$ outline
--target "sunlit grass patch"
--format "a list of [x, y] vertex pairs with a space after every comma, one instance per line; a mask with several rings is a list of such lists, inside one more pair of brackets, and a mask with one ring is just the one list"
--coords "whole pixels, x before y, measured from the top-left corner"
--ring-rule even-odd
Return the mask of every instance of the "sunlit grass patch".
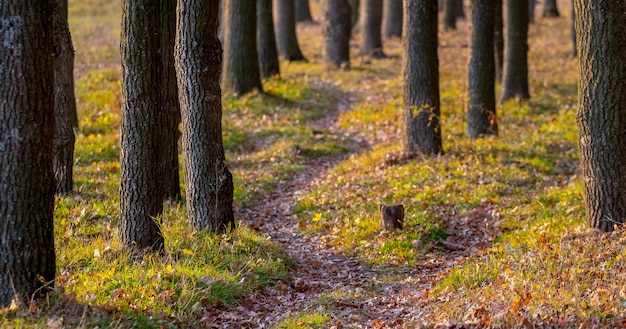
[[276, 324], [273, 328], [280, 329], [289, 329], [293, 328], [304, 329], [308, 329], [325, 328], [330, 319], [328, 316], [320, 313], [307, 313], [309, 312], [298, 315], [292, 316]]

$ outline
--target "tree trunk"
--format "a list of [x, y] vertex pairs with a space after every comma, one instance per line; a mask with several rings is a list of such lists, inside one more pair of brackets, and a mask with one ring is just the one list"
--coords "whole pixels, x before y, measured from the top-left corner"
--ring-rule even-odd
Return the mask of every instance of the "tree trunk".
[[463, 0], [456, 0], [456, 4], [455, 2], [456, 8], [456, 12], [457, 18], [465, 18], [465, 14]]
[[209, 1], [178, 0], [177, 15], [177, 30], [175, 54], [183, 130], [182, 138], [187, 202], [187, 217], [196, 229], [217, 232], [224, 231], [229, 225], [234, 228], [233, 197], [234, 189], [232, 175], [226, 165], [223, 146], [221, 122], [222, 112], [220, 78], [222, 59], [221, 45], [217, 35], [218, 19], [218, 1]]
[[[535, 14], [536, 0], [528, 0], [528, 22], [530, 23], [534, 23]], [[512, 0], [514, 1], [516, 0]]]
[[148, 248], [158, 252], [164, 249], [164, 240], [158, 223], [155, 219], [161, 214], [163, 205], [163, 182], [161, 148], [161, 135], [164, 128], [162, 123], [164, 116], [162, 111], [160, 37], [157, 31], [161, 31], [160, 20], [160, 5], [158, 1], [144, 0], [123, 0], [121, 45], [122, 71], [122, 117], [120, 129], [121, 141], [120, 163], [121, 171], [120, 206], [120, 236], [124, 245], [140, 250]]
[[349, 56], [349, 45], [351, 28], [350, 23], [350, 8], [348, 0], [324, 0], [323, 5], [323, 27], [322, 27], [324, 39], [324, 58], [325, 62], [338, 68], [348, 68], [350, 59]]
[[361, 13], [360, 11], [362, 34], [362, 40], [360, 48], [360, 55], [368, 55], [374, 58], [382, 58], [386, 57], [383, 51], [383, 47], [381, 33], [383, 5], [383, 0], [363, 0], [361, 4]]
[[440, 106], [438, 60], [437, 47], [437, 0], [405, 0], [404, 5], [404, 25], [403, 29], [405, 34], [403, 46], [404, 107], [406, 130], [405, 148], [408, 155], [425, 154], [438, 154], [442, 152], [442, 143], [440, 121]]
[[276, 45], [276, 40], [274, 30], [274, 25], [272, 5], [272, 0], [257, 0], [257, 46], [260, 77], [267, 78], [280, 74], [280, 68], [278, 58], [278, 53]]
[[385, 0], [385, 7], [383, 17], [384, 36], [388, 38], [396, 37], [401, 38], [402, 36], [402, 14], [402, 0]]
[[500, 82], [502, 81], [503, 72], [504, 54], [503, 22], [502, 0], [494, 0], [495, 2], [494, 7], [495, 5], [494, 36], [494, 44], [495, 66], [495, 72], [496, 80]]
[[174, 51], [176, 28], [176, 0], [160, 0], [161, 25], [161, 45], [162, 49], [161, 54], [162, 75], [161, 84], [164, 121], [163, 140], [162, 147], [164, 187], [163, 186], [165, 200], [175, 201], [182, 200], [180, 185], [178, 147], [180, 135], [179, 126], [180, 120], [180, 110], [174, 58]]
[[505, 70], [503, 93], [500, 102], [503, 103], [508, 100], [513, 98], [526, 99], [530, 98], [528, 82], [528, 16], [527, 0], [508, 0], [506, 8], [507, 20], [507, 37], [506, 54], [504, 70]]
[[65, 194], [73, 191], [73, 171], [75, 138], [74, 128], [78, 126], [77, 119], [73, 72], [74, 64], [74, 51], [67, 21], [68, 6], [66, 0], [56, 0], [55, 4], [53, 21], [54, 27], [54, 45], [55, 59], [54, 63], [55, 91], [55, 124], [54, 157], [53, 164], [56, 184], [56, 193]]
[[286, 61], [304, 61], [306, 60], [302, 53], [298, 44], [296, 30], [295, 15], [294, 0], [276, 0], [275, 4], [276, 6], [276, 17], [275, 28], [278, 52]]
[[313, 22], [312, 16], [310, 11], [309, 0], [294, 0], [295, 2], [295, 19], [297, 23], [309, 22]]
[[379, 210], [381, 218], [381, 225], [384, 230], [391, 231], [398, 229], [402, 229], [403, 227], [405, 214], [404, 213], [404, 207], [402, 204], [390, 205], [389, 206], [381, 204], [379, 207]]
[[577, 39], [579, 43], [579, 75], [577, 124], [579, 132], [579, 143], [586, 212], [590, 227], [612, 232], [615, 224], [622, 224], [626, 216], [626, 144], [624, 142], [624, 133], [626, 129], [626, 59], [624, 31], [626, 31], [626, 21], [623, 16], [626, 11], [626, 3], [622, 1], [598, 0], [575, 0]]
[[457, 10], [456, 5], [457, 0], [446, 0], [445, 10], [444, 17], [444, 29], [447, 30], [456, 30], [456, 21], [457, 17], [456, 10]]
[[498, 131], [497, 126], [495, 91], [494, 33], [495, 7], [492, 0], [472, 0], [471, 17], [472, 22], [471, 37], [471, 49], [468, 72], [468, 95], [469, 99], [468, 116], [468, 130], [470, 138], [478, 138], [484, 135], [497, 135]]
[[575, 0], [571, 0], [571, 23], [570, 32], [572, 43], [572, 55], [574, 58], [577, 57], [577, 51], [578, 53], [577, 46], [576, 34], [575, 23], [576, 17], [574, 1]]
[[555, 0], [545, 0], [544, 4], [543, 9], [542, 17], [559, 17], [560, 15], [559, 11], [558, 10], [557, 1]]
[[54, 51], [53, 38], [53, 20], [54, 0], [33, 1], [29, 0], [5, 0], [0, 3], [0, 71], [0, 176], [0, 268], [0, 307], [9, 307], [13, 301], [28, 303], [35, 292], [37, 297], [46, 294], [53, 285], [56, 270], [53, 226], [53, 218], [55, 185], [53, 169], [54, 114], [54, 68], [51, 62]]
[[225, 0], [223, 10], [225, 27], [223, 45], [224, 43], [224, 64], [222, 76], [224, 91], [230, 93], [241, 95], [245, 94], [254, 90], [262, 91], [262, 87], [260, 78], [256, 34], [256, 1], [244, 0]]
[[360, 0], [348, 0], [350, 1], [351, 13], [351, 27], [354, 28], [358, 24], [359, 20], [360, 4]]

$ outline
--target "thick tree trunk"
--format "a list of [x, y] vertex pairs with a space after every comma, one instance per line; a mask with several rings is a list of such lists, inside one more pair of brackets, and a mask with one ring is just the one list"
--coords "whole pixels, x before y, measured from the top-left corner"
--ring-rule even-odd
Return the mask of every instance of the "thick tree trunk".
[[161, 83], [163, 112], [164, 118], [164, 129], [162, 133], [163, 139], [162, 147], [164, 187], [163, 186], [165, 200], [176, 201], [182, 199], [180, 186], [178, 144], [180, 137], [179, 125], [180, 121], [180, 110], [174, 58], [174, 51], [176, 28], [176, 0], [160, 0], [161, 25], [161, 45], [162, 49], [161, 53], [162, 75]]
[[525, 0], [509, 0], [506, 7], [507, 23], [507, 37], [504, 82], [503, 93], [500, 102], [503, 103], [508, 100], [513, 98], [526, 99], [530, 98], [528, 82], [528, 19], [527, 15], [528, 11], [528, 2]]
[[259, 68], [260, 76], [263, 78], [268, 78], [280, 74], [280, 68], [278, 58], [278, 54], [274, 29], [273, 11], [272, 0], [257, 0], [257, 45]]
[[162, 123], [164, 117], [161, 105], [161, 73], [160, 36], [154, 31], [161, 31], [160, 22], [160, 5], [158, 1], [146, 0], [123, 0], [121, 45], [122, 69], [122, 117], [120, 130], [121, 140], [120, 165], [121, 169], [120, 210], [120, 237], [125, 246], [140, 249], [148, 248], [157, 251], [164, 250], [164, 241], [159, 225], [155, 220], [162, 212], [163, 202], [163, 182], [161, 148], [161, 133], [164, 128]]
[[323, 18], [324, 54], [324, 59], [326, 63], [339, 68], [348, 68], [350, 59], [349, 56], [349, 45], [351, 28], [350, 23], [350, 8], [348, 0], [324, 0], [323, 5]]
[[559, 17], [560, 15], [557, 4], [557, 0], [545, 0], [544, 4], [543, 9], [542, 17]]
[[256, 34], [256, 1], [244, 0], [225, 0], [223, 9], [223, 13], [225, 29], [223, 44], [224, 44], [224, 64], [222, 77], [224, 92], [242, 95], [255, 90], [262, 91], [262, 87], [260, 78]]
[[502, 0], [494, 0], [495, 2], [494, 36], [494, 42], [495, 68], [495, 72], [496, 80], [500, 82], [502, 81], [503, 74], [504, 52], [503, 24]]
[[624, 16], [626, 12], [626, 3], [621, 1], [599, 0], [575, 0], [577, 39], [579, 43], [579, 76], [577, 125], [579, 130], [579, 143], [586, 212], [590, 227], [612, 232], [615, 224], [622, 224], [626, 217], [626, 143], [624, 143], [624, 133], [626, 129], [626, 45], [624, 34], [626, 23]]
[[349, 0], [351, 9], [351, 26], [353, 29], [357, 25], [359, 21], [360, 5], [360, 0]]
[[404, 25], [403, 29], [405, 34], [403, 52], [404, 99], [406, 132], [405, 148], [408, 155], [425, 154], [438, 154], [442, 152], [442, 143], [440, 121], [440, 106], [438, 60], [437, 47], [438, 42], [437, 35], [437, 0], [405, 0], [404, 5]]
[[54, 195], [55, 187], [53, 167], [54, 115], [54, 68], [51, 62], [54, 51], [53, 40], [53, 0], [3, 0], [0, 4], [0, 76], [0, 157], [0, 307], [9, 307], [13, 301], [27, 303], [36, 291], [37, 297], [48, 292], [53, 284], [56, 271], [53, 226]]
[[386, 57], [383, 51], [383, 46], [381, 33], [383, 5], [383, 0], [363, 0], [361, 3], [361, 13], [360, 11], [362, 34], [362, 39], [360, 49], [360, 55], [368, 55], [374, 58], [382, 58]]
[[55, 91], [55, 121], [54, 158], [53, 164], [56, 183], [56, 193], [65, 194], [73, 191], [73, 171], [75, 138], [74, 129], [77, 125], [77, 119], [73, 72], [74, 64], [74, 51], [67, 21], [67, 15], [68, 11], [67, 0], [56, 0], [54, 12], [54, 45], [55, 59], [54, 63]]
[[312, 16], [310, 11], [309, 0], [294, 0], [295, 2], [295, 19], [297, 23], [309, 22], [313, 22]]
[[498, 131], [497, 126], [495, 90], [494, 32], [495, 10], [492, 0], [472, 0], [471, 17], [472, 22], [471, 39], [471, 51], [468, 72], [468, 95], [469, 99], [468, 116], [468, 130], [470, 138], [478, 138], [484, 135], [497, 135]]
[[402, 8], [402, 0], [385, 0], [385, 7], [383, 17], [383, 25], [384, 29], [383, 33], [385, 37], [389, 38], [396, 37], [401, 38], [402, 34], [402, 26], [403, 22], [402, 15], [403, 17]]
[[456, 4], [457, 0], [446, 0], [445, 9], [444, 22], [444, 26], [445, 30], [456, 30], [457, 10]]
[[570, 32], [572, 43], [572, 55], [573, 57], [577, 57], [577, 51], [578, 53], [577, 47], [576, 32], [575, 25], [576, 17], [574, 1], [576, 0], [571, 0], [571, 23]]
[[175, 54], [183, 130], [182, 136], [187, 203], [187, 217], [197, 230], [224, 231], [229, 225], [234, 228], [233, 197], [234, 189], [232, 175], [226, 165], [223, 146], [221, 122], [222, 112], [220, 78], [222, 59], [221, 45], [217, 36], [218, 16], [218, 1], [209, 1], [178, 0], [177, 17], [177, 30]]
[[295, 12], [294, 0], [276, 0], [275, 4], [276, 8], [276, 16], [275, 27], [277, 46], [279, 54], [286, 60], [291, 61], [304, 61], [306, 60], [301, 51], [298, 43], [296, 31]]

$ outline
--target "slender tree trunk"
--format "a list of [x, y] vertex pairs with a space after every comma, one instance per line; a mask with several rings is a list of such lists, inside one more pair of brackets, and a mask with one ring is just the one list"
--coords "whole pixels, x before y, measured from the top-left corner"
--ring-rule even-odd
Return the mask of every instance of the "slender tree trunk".
[[456, 4], [457, 0], [446, 0], [445, 8], [444, 25], [445, 30], [456, 30], [457, 9]]
[[615, 224], [622, 224], [626, 216], [626, 145], [624, 141], [624, 133], [626, 129], [626, 45], [624, 34], [626, 27], [624, 16], [626, 12], [626, 3], [622, 1], [598, 0], [575, 0], [577, 39], [579, 43], [579, 70], [578, 101], [579, 107], [577, 117], [582, 174], [582, 179], [584, 183], [585, 207], [590, 227], [612, 232]]
[[73, 171], [75, 138], [74, 129], [77, 125], [77, 119], [73, 72], [74, 64], [74, 51], [67, 21], [67, 15], [68, 9], [67, 0], [56, 0], [54, 14], [54, 50], [56, 58], [54, 64], [55, 76], [55, 122], [54, 159], [53, 164], [56, 183], [56, 193], [65, 194], [73, 191]]
[[492, 0], [472, 0], [471, 17], [472, 22], [471, 39], [471, 51], [468, 72], [468, 94], [469, 98], [468, 119], [468, 130], [470, 138], [478, 138], [484, 135], [497, 135], [498, 131], [497, 124], [495, 90], [495, 76], [494, 39], [495, 7]]
[[542, 16], [545, 17], [559, 17], [560, 15], [557, 4], [557, 0], [545, 0], [544, 3]]
[[538, 0], [528, 0], [528, 22], [530, 23], [534, 23], [535, 19], [535, 13], [536, 1]]
[[383, 51], [383, 46], [381, 34], [383, 5], [383, 0], [363, 0], [361, 4], [361, 13], [360, 11], [362, 34], [362, 40], [360, 48], [360, 55], [368, 55], [374, 58], [382, 58], [386, 57]]
[[494, 28], [495, 26], [494, 35], [494, 43], [495, 65], [496, 65], [495, 72], [496, 80], [501, 83], [503, 75], [504, 51], [503, 24], [503, 19], [502, 0], [494, 0], [495, 11]]
[[403, 17], [402, 8], [402, 0], [385, 0], [385, 5], [383, 17], [384, 36], [388, 38], [396, 37], [401, 38], [402, 34], [402, 26], [403, 22], [402, 15]]
[[54, 51], [53, 40], [53, 0], [3, 0], [0, 5], [0, 79], [0, 193], [0, 307], [9, 307], [13, 301], [27, 303], [35, 292], [37, 297], [47, 293], [54, 283], [56, 266], [55, 259], [53, 214], [55, 185], [53, 169], [54, 115], [54, 68], [51, 62]]
[[354, 28], [358, 24], [359, 20], [360, 4], [360, 0], [348, 0], [350, 1], [351, 13], [351, 27]]
[[276, 40], [274, 30], [274, 25], [272, 5], [272, 0], [257, 0], [257, 45], [259, 68], [260, 74], [262, 78], [268, 78], [280, 74], [280, 68], [278, 58], [278, 53], [276, 45]]
[[295, 2], [295, 18], [297, 23], [309, 22], [313, 22], [312, 16], [310, 11], [309, 0], [294, 0]]
[[294, 0], [277, 0], [275, 1], [277, 17], [275, 24], [275, 28], [278, 51], [283, 58], [288, 61], [304, 61], [306, 60], [301, 51], [298, 43], [296, 31], [295, 13]]
[[577, 47], [576, 32], [575, 25], [576, 17], [574, 0], [571, 0], [571, 25], [570, 32], [572, 43], [572, 55], [573, 57], [577, 57], [577, 51], [578, 53]]
[[163, 201], [162, 146], [160, 137], [164, 128], [162, 123], [164, 116], [162, 111], [160, 37], [157, 31], [161, 31], [160, 20], [160, 5], [158, 1], [146, 0], [123, 0], [121, 47], [122, 67], [122, 117], [120, 130], [121, 140], [120, 165], [121, 169], [120, 208], [120, 238], [125, 245], [140, 250], [148, 248], [158, 252], [164, 249], [164, 240], [156, 219], [162, 213]]
[[526, 0], [508, 0], [506, 8], [507, 20], [507, 36], [506, 55], [503, 93], [500, 102], [503, 103], [512, 98], [526, 99], [530, 98], [528, 82], [528, 19], [527, 15], [528, 11]]
[[425, 155], [442, 153], [442, 144], [440, 120], [440, 106], [438, 60], [437, 47], [438, 42], [437, 35], [437, 0], [404, 0], [404, 29], [403, 65], [404, 87], [403, 91], [406, 132], [405, 148], [408, 155], [425, 154]]
[[456, 12], [457, 18], [465, 18], [465, 14], [463, 0], [456, 0], [456, 4], [455, 2], [456, 8]]
[[324, 58], [325, 62], [338, 68], [349, 68], [349, 45], [351, 28], [349, 19], [350, 15], [350, 8], [348, 0], [324, 0], [323, 5], [323, 18], [324, 52]]
[[197, 230], [224, 231], [229, 225], [234, 228], [233, 197], [234, 189], [232, 175], [226, 165], [223, 146], [221, 122], [222, 112], [220, 78], [222, 59], [221, 45], [217, 35], [218, 19], [218, 1], [208, 1], [177, 0], [177, 29], [175, 55], [183, 131], [182, 135], [187, 204], [187, 217]]
[[241, 95], [245, 94], [254, 90], [262, 91], [262, 87], [260, 78], [256, 34], [256, 1], [244, 0], [225, 0], [223, 10], [223, 14], [225, 19], [224, 50], [224, 66], [222, 75], [224, 91], [230, 93]]

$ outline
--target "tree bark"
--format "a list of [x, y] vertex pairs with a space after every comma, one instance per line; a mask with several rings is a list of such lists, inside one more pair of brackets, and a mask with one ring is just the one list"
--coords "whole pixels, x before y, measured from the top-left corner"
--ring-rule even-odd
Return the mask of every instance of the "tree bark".
[[382, 58], [386, 57], [383, 51], [383, 46], [381, 33], [383, 5], [383, 0], [362, 0], [360, 16], [361, 20], [362, 38], [360, 49], [360, 55], [368, 55], [374, 58]]
[[278, 54], [274, 29], [274, 25], [272, 0], [257, 0], [257, 45], [259, 68], [260, 76], [263, 78], [268, 78], [280, 74], [280, 67], [278, 59]]
[[351, 32], [350, 19], [350, 8], [348, 0], [324, 0], [323, 5], [323, 25], [322, 27], [324, 39], [324, 59], [326, 63], [339, 68], [349, 68], [350, 57], [349, 56], [349, 44]]
[[468, 117], [468, 130], [470, 138], [478, 138], [484, 135], [497, 135], [498, 131], [497, 125], [495, 91], [494, 33], [495, 7], [492, 0], [472, 0], [471, 17], [472, 22], [471, 39], [471, 49], [468, 72], [468, 94], [469, 98]]
[[360, 5], [360, 0], [348, 0], [350, 1], [351, 13], [351, 26], [353, 29], [357, 25], [359, 21]]
[[535, 19], [535, 13], [536, 1], [538, 0], [528, 0], [528, 22], [530, 23], [534, 23]]
[[54, 63], [55, 93], [55, 124], [54, 157], [53, 163], [56, 185], [56, 193], [65, 194], [73, 191], [73, 171], [75, 138], [74, 129], [78, 127], [75, 96], [73, 71], [74, 65], [74, 51], [67, 19], [68, 8], [67, 0], [56, 0], [55, 4], [53, 21], [54, 27], [54, 45], [55, 59]]
[[444, 21], [444, 29], [447, 30], [456, 30], [457, 9], [456, 4], [457, 0], [446, 0], [445, 6]]
[[183, 152], [187, 202], [187, 217], [196, 229], [217, 232], [224, 231], [229, 225], [234, 228], [233, 197], [234, 189], [232, 175], [226, 165], [222, 136], [221, 118], [222, 114], [220, 79], [222, 56], [221, 44], [217, 36], [218, 19], [218, 1], [207, 1], [178, 0], [177, 15], [177, 31], [175, 53], [177, 75], [181, 105]]
[[504, 52], [503, 24], [503, 19], [502, 0], [494, 0], [495, 2], [494, 7], [495, 5], [494, 34], [494, 44], [495, 66], [496, 64], [495, 72], [496, 80], [500, 82], [502, 81], [503, 74]]
[[403, 66], [404, 88], [403, 93], [406, 130], [405, 151], [410, 155], [423, 154], [428, 155], [442, 153], [442, 143], [440, 121], [440, 106], [438, 60], [437, 49], [437, 0], [405, 0], [404, 5], [404, 24], [403, 29], [405, 33], [403, 51]]
[[456, 12], [457, 18], [465, 18], [465, 14], [463, 0], [456, 0], [456, 4], [455, 2], [456, 8]]
[[528, 82], [528, 19], [527, 15], [528, 11], [528, 2], [525, 0], [509, 0], [506, 7], [507, 23], [507, 36], [504, 83], [503, 92], [500, 101], [502, 103], [513, 98], [526, 99], [530, 98]]
[[626, 54], [624, 50], [626, 46], [624, 13], [626, 12], [626, 3], [621, 1], [599, 0], [575, 0], [577, 39], [579, 43], [579, 71], [577, 127], [579, 131], [579, 143], [586, 212], [590, 227], [612, 232], [615, 224], [622, 224], [626, 216], [626, 144], [624, 142], [624, 133], [626, 129]]
[[404, 207], [402, 204], [390, 205], [389, 206], [381, 204], [379, 207], [379, 210], [381, 218], [381, 225], [384, 230], [391, 231], [398, 229], [402, 229], [403, 227], [405, 214], [404, 213]]
[[256, 1], [244, 0], [225, 0], [223, 10], [225, 27], [223, 45], [224, 43], [223, 82], [223, 87], [225, 92], [240, 95], [245, 94], [254, 90], [262, 91], [262, 87], [260, 78], [256, 34]]
[[122, 117], [120, 129], [121, 141], [120, 163], [121, 171], [120, 206], [120, 237], [125, 246], [140, 250], [148, 248], [158, 252], [164, 249], [164, 240], [156, 219], [161, 214], [163, 205], [163, 182], [161, 148], [161, 134], [164, 128], [162, 123], [164, 116], [162, 111], [160, 37], [157, 31], [161, 31], [160, 20], [160, 5], [158, 1], [146, 0], [123, 0], [121, 45], [122, 71]]
[[570, 32], [572, 43], [572, 55], [574, 58], [577, 57], [577, 52], [578, 52], [577, 48], [576, 31], [575, 27], [576, 15], [575, 9], [574, 0], [571, 0], [571, 21]]
[[312, 16], [310, 11], [309, 0], [294, 0], [295, 2], [295, 19], [297, 23], [309, 22], [313, 22]]
[[403, 17], [402, 8], [402, 0], [385, 0], [385, 6], [383, 16], [383, 25], [384, 29], [383, 33], [385, 37], [390, 38], [395, 37], [402, 38], [402, 15]]
[[54, 52], [53, 37], [53, 20], [54, 0], [5, 0], [0, 3], [0, 77], [0, 191], [0, 281], [0, 307], [9, 307], [13, 301], [27, 303], [36, 291], [36, 297], [46, 294], [53, 285], [56, 270], [53, 225], [55, 183], [53, 170], [54, 112], [54, 68], [51, 64]]
[[545, 0], [544, 4], [543, 9], [542, 17], [559, 17], [560, 15], [557, 4], [557, 0]]
[[300, 49], [297, 38], [296, 30], [295, 13], [294, 0], [277, 0], [275, 1], [277, 17], [275, 27], [278, 52], [286, 61], [306, 61]]

